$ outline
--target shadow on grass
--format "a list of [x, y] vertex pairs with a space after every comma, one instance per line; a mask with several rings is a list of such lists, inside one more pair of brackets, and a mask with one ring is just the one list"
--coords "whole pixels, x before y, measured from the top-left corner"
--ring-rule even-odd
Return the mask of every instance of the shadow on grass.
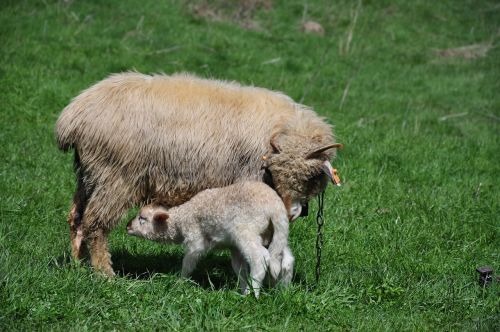
[[[124, 250], [112, 251], [113, 268], [118, 277], [146, 280], [150, 280], [156, 274], [166, 274], [175, 276], [180, 278], [180, 273], [182, 265], [183, 254], [179, 253], [165, 253], [153, 255], [136, 254], [134, 255]], [[209, 254], [200, 261], [196, 269], [191, 277], [192, 281], [204, 289], [209, 289], [218, 290], [236, 287], [237, 278], [231, 266], [229, 255], [219, 255]], [[308, 282], [304, 274], [295, 272], [292, 283], [302, 285], [308, 291], [314, 291], [316, 287], [315, 283]], [[53, 267], [69, 267], [74, 263], [69, 253], [66, 253], [53, 260], [50, 264]], [[85, 257], [80, 263], [90, 267], [89, 257]], [[265, 283], [269, 287], [269, 280], [266, 279]]]
[[[118, 276], [145, 280], [150, 279], [157, 273], [174, 275], [180, 277], [183, 255], [179, 253], [165, 253], [154, 255], [145, 255], [137, 254], [133, 255], [126, 251], [116, 251], [112, 253], [114, 269]], [[202, 259], [191, 277], [192, 280], [202, 288], [218, 290], [235, 286], [236, 280], [236, 276], [231, 268], [230, 258], [226, 256], [209, 255]]]

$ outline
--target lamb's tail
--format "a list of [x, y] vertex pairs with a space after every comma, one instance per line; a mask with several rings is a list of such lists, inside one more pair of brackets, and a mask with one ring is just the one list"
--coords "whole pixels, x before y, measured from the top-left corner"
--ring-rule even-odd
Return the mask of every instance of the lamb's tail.
[[280, 209], [273, 213], [271, 219], [272, 224], [274, 229], [273, 237], [268, 249], [270, 255], [269, 270], [273, 279], [277, 280], [281, 272], [282, 268], [282, 264], [283, 254], [288, 245], [289, 221], [285, 210]]

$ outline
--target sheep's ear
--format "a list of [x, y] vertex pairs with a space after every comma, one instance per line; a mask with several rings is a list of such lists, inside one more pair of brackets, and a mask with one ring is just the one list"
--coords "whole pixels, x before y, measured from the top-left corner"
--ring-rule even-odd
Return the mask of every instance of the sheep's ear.
[[341, 186], [341, 181], [339, 176], [337, 170], [333, 168], [329, 161], [324, 161], [321, 167], [323, 171], [331, 180], [333, 184], [337, 186]]
[[341, 149], [343, 148], [343, 145], [339, 143], [337, 143], [333, 144], [327, 145], [309, 152], [306, 155], [305, 159], [309, 159], [316, 158], [322, 153], [327, 150], [334, 148]]
[[272, 152], [277, 154], [282, 152], [282, 150], [280, 146], [277, 141], [277, 138], [278, 134], [275, 134], [275, 135], [271, 137], [270, 144], [273, 150], [274, 151]]

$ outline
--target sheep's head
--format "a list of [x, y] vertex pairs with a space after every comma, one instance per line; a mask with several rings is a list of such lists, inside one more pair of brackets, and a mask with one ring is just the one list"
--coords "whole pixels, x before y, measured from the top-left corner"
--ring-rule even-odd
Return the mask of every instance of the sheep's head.
[[271, 175], [273, 184], [275, 189], [288, 207], [294, 205], [307, 203], [310, 199], [323, 191], [326, 187], [329, 181], [334, 179], [334, 175], [332, 167], [329, 160], [335, 155], [335, 149], [342, 148], [342, 145], [331, 142], [327, 144], [306, 137], [288, 136], [281, 135], [278, 139], [274, 137], [271, 141], [273, 152], [265, 158], [266, 167], [269, 171]]

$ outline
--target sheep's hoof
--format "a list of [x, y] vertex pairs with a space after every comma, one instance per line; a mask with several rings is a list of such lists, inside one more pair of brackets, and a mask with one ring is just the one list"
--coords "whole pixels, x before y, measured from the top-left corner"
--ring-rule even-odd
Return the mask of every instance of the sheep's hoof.
[[113, 278], [116, 275], [114, 271], [111, 267], [97, 267], [93, 269], [95, 270], [95, 271], [98, 275], [109, 278]]
[[112, 267], [112, 264], [109, 253], [105, 252], [107, 253], [103, 253], [100, 257], [97, 252], [95, 256], [91, 256], [91, 264], [96, 272], [102, 275], [109, 277], [114, 277], [115, 273]]

